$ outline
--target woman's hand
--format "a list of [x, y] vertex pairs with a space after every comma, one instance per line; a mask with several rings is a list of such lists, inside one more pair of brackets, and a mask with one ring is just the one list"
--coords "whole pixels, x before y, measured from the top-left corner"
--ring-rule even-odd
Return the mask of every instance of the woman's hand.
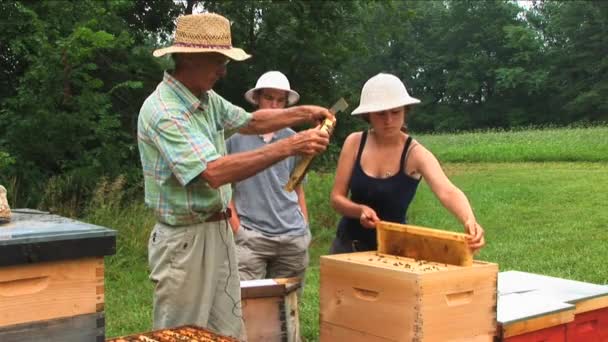
[[380, 220], [374, 210], [368, 206], [362, 205], [361, 207], [360, 222], [363, 227], [370, 229], [375, 229], [376, 225]]
[[469, 248], [475, 253], [477, 252], [485, 245], [484, 230], [475, 220], [470, 220], [464, 223], [466, 233], [469, 234], [468, 239]]

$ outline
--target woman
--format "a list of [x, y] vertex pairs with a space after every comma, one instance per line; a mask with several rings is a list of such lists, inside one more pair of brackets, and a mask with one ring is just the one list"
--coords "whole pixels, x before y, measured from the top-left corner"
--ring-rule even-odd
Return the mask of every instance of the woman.
[[[343, 215], [338, 227], [337, 235], [332, 244], [330, 254], [372, 250], [377, 250], [375, 224], [381, 220], [402, 223], [406, 222], [406, 212], [415, 194], [420, 178], [424, 179], [441, 202], [463, 225], [468, 237], [469, 247], [475, 252], [485, 245], [483, 229], [477, 222], [467, 198], [462, 191], [450, 182], [433, 154], [407, 134], [404, 129], [406, 115], [411, 105], [421, 103], [418, 99], [410, 97], [403, 83], [395, 76], [381, 73], [368, 80], [362, 89], [360, 106], [353, 111], [351, 115], [361, 115], [372, 126], [368, 131], [352, 133], [345, 140], [338, 163], [335, 180], [331, 195], [331, 203], [334, 209]], [[351, 197], [346, 197], [350, 189]]]

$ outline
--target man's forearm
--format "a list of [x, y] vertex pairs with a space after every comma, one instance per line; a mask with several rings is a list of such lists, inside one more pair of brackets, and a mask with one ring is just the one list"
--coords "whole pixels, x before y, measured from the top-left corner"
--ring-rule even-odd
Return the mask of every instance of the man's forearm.
[[224, 184], [237, 182], [250, 177], [292, 154], [291, 139], [287, 138], [255, 150], [225, 156], [208, 163], [206, 169], [200, 176], [209, 183], [211, 187], [216, 188]]
[[252, 113], [253, 116], [248, 125], [240, 129], [238, 133], [245, 134], [259, 134], [273, 132], [283, 128], [293, 126], [307, 122], [310, 120], [310, 115], [307, 111], [298, 110], [298, 107], [289, 107], [291, 108], [279, 109], [261, 109]]

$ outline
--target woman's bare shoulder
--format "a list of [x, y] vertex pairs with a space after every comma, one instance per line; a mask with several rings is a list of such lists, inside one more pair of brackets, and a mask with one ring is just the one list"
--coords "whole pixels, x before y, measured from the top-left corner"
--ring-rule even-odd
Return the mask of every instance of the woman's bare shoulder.
[[361, 140], [362, 132], [353, 132], [348, 135], [343, 144], [343, 148], [350, 148], [358, 146]]

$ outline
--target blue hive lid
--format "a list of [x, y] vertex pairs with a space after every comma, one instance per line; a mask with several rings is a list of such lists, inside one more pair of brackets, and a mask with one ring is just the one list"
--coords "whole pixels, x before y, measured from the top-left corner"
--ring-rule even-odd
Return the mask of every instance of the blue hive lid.
[[116, 231], [108, 228], [90, 224], [40, 211], [28, 209], [14, 209], [12, 213], [11, 222], [0, 224], [0, 266], [78, 258], [110, 255], [115, 253], [116, 243]]

